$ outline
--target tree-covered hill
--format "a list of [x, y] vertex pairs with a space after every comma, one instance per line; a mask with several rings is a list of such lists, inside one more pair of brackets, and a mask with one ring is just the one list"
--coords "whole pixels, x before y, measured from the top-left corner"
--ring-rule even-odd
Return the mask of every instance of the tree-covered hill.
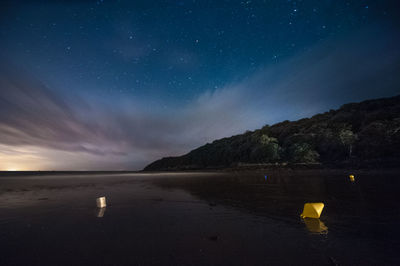
[[334, 110], [296, 121], [285, 121], [253, 131], [248, 131], [243, 134], [217, 140], [193, 150], [185, 155], [177, 157], [169, 157], [158, 160], [147, 166], [144, 170], [177, 170], [234, 167], [241, 164], [262, 164], [277, 163], [281, 165], [288, 163], [320, 163], [324, 165], [357, 165], [392, 166], [400, 162], [400, 96], [395, 97], [364, 101], [360, 103], [351, 103], [343, 105], [340, 109]]

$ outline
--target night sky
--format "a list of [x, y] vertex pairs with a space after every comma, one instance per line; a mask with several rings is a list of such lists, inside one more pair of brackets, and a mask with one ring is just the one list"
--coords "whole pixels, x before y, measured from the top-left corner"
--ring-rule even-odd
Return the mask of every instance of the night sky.
[[282, 0], [248, 1], [121, 1], [114, 0], [84, 1], [72, 0], [32, 1], [0, 1], [0, 170], [137, 170], [154, 160], [164, 156], [180, 155], [208, 142], [285, 120], [294, 120], [339, 107], [344, 103], [373, 98], [393, 96], [400, 93], [400, 18], [398, 1]]

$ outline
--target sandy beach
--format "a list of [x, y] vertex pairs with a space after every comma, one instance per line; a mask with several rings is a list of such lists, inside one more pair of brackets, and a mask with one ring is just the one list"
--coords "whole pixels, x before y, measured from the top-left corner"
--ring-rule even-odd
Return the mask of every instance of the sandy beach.
[[[275, 170], [268, 173], [261, 171], [246, 172], [188, 173], [84, 174], [63, 174], [24, 176], [8, 176], [4, 174], [0, 177], [0, 265], [9, 265], [190, 265], [279, 265], [283, 264], [354, 265], [400, 264], [400, 260], [397, 251], [400, 246], [398, 224], [400, 220], [399, 201], [399, 176], [396, 172], [356, 173], [356, 183], [350, 183], [345, 170], [286, 171]], [[299, 218], [304, 202], [323, 201], [326, 206], [320, 219], [303, 219]], [[107, 208], [101, 209], [96, 208], [96, 198], [101, 196], [107, 197]]]

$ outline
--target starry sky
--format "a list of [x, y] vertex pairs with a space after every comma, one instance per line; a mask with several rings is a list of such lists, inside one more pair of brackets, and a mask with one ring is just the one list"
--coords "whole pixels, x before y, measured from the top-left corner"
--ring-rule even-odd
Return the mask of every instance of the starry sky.
[[211, 1], [204, 0], [178, 1], [71, 0], [37, 1], [31, 0], [11, 1], [5, 0], [0, 2], [0, 170], [138, 170], [154, 160], [166, 156], [180, 155], [208, 142], [285, 120], [294, 120], [339, 107], [344, 103], [397, 95], [400, 91], [400, 18], [398, 1], [285, 0]]

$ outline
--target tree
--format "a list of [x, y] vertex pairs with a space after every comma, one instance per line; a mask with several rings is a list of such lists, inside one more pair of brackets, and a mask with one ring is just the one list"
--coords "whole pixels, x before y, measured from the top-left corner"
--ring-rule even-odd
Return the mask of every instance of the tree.
[[278, 140], [265, 134], [262, 134], [259, 138], [259, 139], [251, 153], [251, 159], [252, 161], [261, 162], [273, 162], [279, 160], [279, 147]]
[[290, 161], [297, 163], [311, 163], [318, 162], [319, 156], [318, 152], [314, 150], [310, 144], [306, 143], [296, 143], [290, 147], [289, 150], [289, 155]]
[[269, 137], [268, 135], [264, 134], [260, 136], [260, 142], [263, 148], [263, 151], [267, 161], [271, 162], [275, 161], [279, 159], [279, 146], [278, 141], [277, 139], [273, 137]]
[[351, 157], [353, 148], [353, 144], [354, 144], [357, 138], [357, 135], [355, 134], [350, 130], [346, 129], [342, 129], [339, 133], [339, 138], [342, 144], [348, 152], [348, 156]]

